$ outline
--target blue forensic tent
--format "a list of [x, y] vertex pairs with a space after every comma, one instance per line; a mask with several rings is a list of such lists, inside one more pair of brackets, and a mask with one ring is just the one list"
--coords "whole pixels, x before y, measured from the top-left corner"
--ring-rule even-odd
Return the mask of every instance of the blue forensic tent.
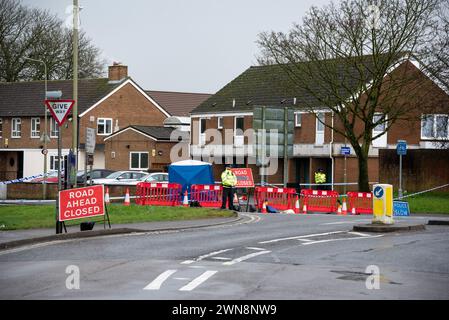
[[213, 172], [212, 171], [212, 166], [210, 163], [193, 160], [186, 160], [173, 163], [168, 167], [169, 179], [169, 183], [178, 183], [182, 185], [182, 192], [184, 193], [186, 189], [190, 196], [190, 188], [192, 184], [214, 184]]

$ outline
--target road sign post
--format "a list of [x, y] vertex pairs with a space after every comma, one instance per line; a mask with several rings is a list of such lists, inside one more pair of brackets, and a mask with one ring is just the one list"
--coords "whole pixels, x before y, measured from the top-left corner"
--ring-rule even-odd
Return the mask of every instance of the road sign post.
[[58, 175], [58, 198], [56, 202], [56, 234], [62, 233], [62, 228], [63, 224], [60, 222], [58, 213], [59, 211], [59, 193], [62, 189], [61, 166], [62, 161], [61, 140], [61, 128], [68, 116], [74, 104], [74, 100], [45, 100], [45, 103], [52, 116], [59, 126], [58, 131], [57, 145], [58, 151], [58, 169], [57, 167]]
[[399, 156], [399, 187], [398, 194], [400, 200], [403, 196], [402, 183], [402, 156], [405, 156], [407, 152], [407, 142], [404, 140], [398, 140], [397, 147], [397, 153]]
[[340, 153], [343, 155], [344, 155], [344, 192], [342, 193], [346, 194], [347, 173], [347, 156], [351, 154], [351, 150], [350, 147], [344, 146], [342, 146], [341, 149]]
[[90, 168], [90, 174], [89, 176], [91, 177], [93, 166], [93, 155], [95, 150], [96, 138], [96, 130], [93, 128], [86, 128], [86, 133], [85, 154], [85, 175], [84, 184], [87, 185], [87, 167], [89, 164]]

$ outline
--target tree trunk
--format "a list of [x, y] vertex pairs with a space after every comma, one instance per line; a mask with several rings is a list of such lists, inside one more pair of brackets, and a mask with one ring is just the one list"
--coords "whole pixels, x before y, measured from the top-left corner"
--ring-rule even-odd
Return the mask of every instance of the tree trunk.
[[[359, 191], [362, 192], [370, 192], [369, 182], [368, 167], [368, 154], [359, 154], [358, 157], [359, 176], [358, 181]], [[362, 153], [364, 153], [363, 150]]]

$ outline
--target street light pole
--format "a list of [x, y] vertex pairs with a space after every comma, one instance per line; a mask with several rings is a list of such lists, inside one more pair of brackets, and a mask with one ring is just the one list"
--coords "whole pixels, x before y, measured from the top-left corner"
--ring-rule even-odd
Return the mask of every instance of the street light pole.
[[74, 102], [72, 114], [73, 114], [73, 118], [72, 127], [73, 131], [72, 140], [72, 151], [75, 156], [75, 172], [74, 177], [72, 176], [75, 188], [77, 185], [76, 173], [78, 169], [78, 161], [77, 157], [78, 153], [78, 58], [79, 26], [79, 7], [78, 0], [73, 0], [73, 64], [73, 98]]
[[[44, 103], [44, 108], [45, 112], [44, 117], [44, 135], [43, 133], [44, 150], [47, 150], [47, 141], [48, 137], [47, 130], [48, 129], [47, 114], [48, 110]], [[26, 57], [23, 59], [41, 63], [44, 65], [44, 73], [45, 79], [44, 81], [45, 85], [44, 100], [48, 99], [47, 98], [47, 67], [45, 62], [41, 60], [29, 58]], [[44, 164], [43, 193], [43, 198], [45, 201], [46, 197], [46, 191], [47, 169], [47, 152], [44, 152]]]

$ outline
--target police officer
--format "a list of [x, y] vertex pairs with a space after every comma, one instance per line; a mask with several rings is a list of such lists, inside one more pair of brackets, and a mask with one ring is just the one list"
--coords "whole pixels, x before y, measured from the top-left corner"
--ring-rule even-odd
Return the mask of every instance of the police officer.
[[230, 165], [226, 165], [225, 171], [221, 174], [221, 178], [222, 182], [223, 190], [222, 204], [221, 209], [226, 209], [226, 203], [228, 202], [230, 211], [231, 210], [235, 210], [233, 203], [234, 195], [234, 188], [237, 183], [237, 179], [236, 175], [232, 172], [231, 167]]
[[326, 175], [323, 170], [324, 169], [319, 168], [317, 172], [315, 172], [315, 184], [318, 184], [317, 189], [318, 190], [324, 190], [324, 186], [321, 184], [325, 184], [326, 182]]

